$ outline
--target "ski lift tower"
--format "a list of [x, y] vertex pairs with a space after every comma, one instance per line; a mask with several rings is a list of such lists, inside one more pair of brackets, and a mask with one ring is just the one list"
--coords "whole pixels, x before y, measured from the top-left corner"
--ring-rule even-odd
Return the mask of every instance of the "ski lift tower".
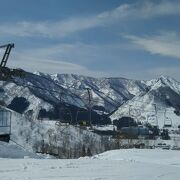
[[87, 87], [86, 89], [88, 92], [88, 103], [89, 117], [89, 121], [91, 127], [92, 125], [92, 94], [91, 89]]
[[0, 80], [7, 81], [7, 80], [11, 80], [13, 76], [14, 77], [24, 77], [25, 75], [25, 71], [21, 69], [12, 69], [8, 67], [6, 67], [7, 62], [10, 55], [10, 53], [12, 49], [12, 48], [16, 47], [14, 45], [14, 43], [8, 43], [10, 44], [1, 45], [0, 48], [1, 49], [5, 52], [4, 53], [2, 57], [2, 59], [0, 63]]
[[12, 48], [14, 48], [14, 43], [10, 43], [12, 44], [8, 44], [0, 46], [0, 48], [5, 48], [5, 52], [2, 59], [0, 66], [1, 67], [5, 67], [7, 63], [7, 61], [8, 59]]
[[7, 67], [6, 66], [10, 53], [12, 48], [14, 48], [14, 44], [12, 43], [10, 44], [8, 44], [0, 46], [0, 49], [3, 49], [4, 50], [4, 54], [0, 63], [0, 80], [9, 80], [11, 76], [11, 69], [10, 69]]

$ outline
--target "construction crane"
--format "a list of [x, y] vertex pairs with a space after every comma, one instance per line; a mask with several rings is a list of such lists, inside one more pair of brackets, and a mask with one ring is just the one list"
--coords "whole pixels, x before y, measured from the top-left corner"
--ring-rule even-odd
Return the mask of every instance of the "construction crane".
[[22, 77], [25, 75], [25, 71], [24, 71], [21, 69], [11, 69], [7, 67], [6, 66], [11, 50], [11, 49], [15, 47], [14, 44], [15, 43], [8, 43], [10, 44], [2, 45], [1, 44], [0, 49], [5, 49], [4, 54], [1, 61], [0, 66], [0, 80], [4, 80], [4, 81], [12, 79], [13, 75], [15, 78], [15, 76]]

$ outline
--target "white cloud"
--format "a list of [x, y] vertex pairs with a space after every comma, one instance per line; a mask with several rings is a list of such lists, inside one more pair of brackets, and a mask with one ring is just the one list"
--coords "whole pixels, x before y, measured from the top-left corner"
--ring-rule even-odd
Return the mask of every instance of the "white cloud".
[[52, 37], [56, 38], [65, 36], [72, 33], [88, 29], [102, 26], [117, 22], [123, 20], [129, 19], [146, 18], [150, 18], [156, 16], [158, 16], [180, 14], [180, 2], [176, 1], [161, 1], [157, 3], [153, 3], [149, 1], [146, 1], [142, 3], [132, 4], [124, 4], [112, 10], [108, 11], [98, 14], [86, 17], [74, 17], [60, 21], [53, 22], [49, 21], [45, 22], [28, 22], [28, 21], [6, 24], [0, 24], [0, 35], [25, 36], [37, 36]]
[[34, 71], [38, 71], [46, 73], [50, 73], [55, 74], [53, 73], [58, 73], [62, 74], [63, 73], [67, 73], [71, 74], [71, 73], [83, 75], [99, 77], [107, 76], [108, 75], [104, 72], [98, 71], [94, 71], [89, 69], [84, 66], [74, 63], [67, 62], [64, 60], [57, 60], [45, 58], [44, 56], [40, 57], [39, 55], [32, 56], [33, 48], [32, 51], [26, 52], [17, 52], [13, 53], [8, 62], [8, 66], [14, 68], [19, 68], [19, 67], [27, 71], [34, 72]]
[[[178, 66], [174, 67], [162, 67], [146, 68], [139, 70], [135, 69], [127, 72], [127, 69], [122, 69], [118, 71], [109, 67], [104, 68], [104, 72], [96, 70], [92, 70], [88, 68], [89, 60], [93, 58], [94, 61], [100, 60], [102, 64], [105, 62], [104, 59], [109, 54], [108, 51], [111, 47], [113, 50], [116, 46], [118, 52], [119, 49], [119, 45], [99, 46], [95, 46], [78, 43], [79, 44], [60, 44], [56, 46], [53, 46], [45, 48], [31, 49], [19, 51], [12, 51], [10, 58], [9, 58], [7, 66], [16, 68], [20, 68], [19, 67], [28, 71], [38, 71], [46, 73], [71, 73], [84, 75], [98, 77], [122, 76], [123, 77], [135, 79], [150, 79], [155, 78], [161, 75], [170, 76], [180, 80], [180, 72]], [[117, 63], [116, 61], [112, 61], [113, 58], [108, 58], [113, 63]], [[83, 53], [83, 54], [76, 52], [80, 49]], [[73, 60], [72, 62], [68, 62], [69, 58]], [[82, 59], [81, 61], [77, 59]], [[98, 67], [99, 69], [102, 67]], [[114, 58], [117, 59], [117, 57]], [[102, 55], [103, 52], [103, 57]]]
[[125, 35], [124, 37], [128, 39], [134, 44], [135, 44], [140, 48], [145, 50], [153, 54], [157, 54], [170, 57], [179, 58], [180, 58], [180, 38], [176, 33], [170, 32], [164, 32], [166, 33], [162, 33], [159, 35], [147, 37], [141, 37], [130, 35]]
[[56, 45], [52, 45], [41, 48], [31, 48], [22, 50], [22, 54], [26, 54], [27, 57], [33, 55], [40, 60], [47, 59], [52, 59], [57, 61], [59, 60], [63, 60], [63, 61], [75, 63], [80, 64], [87, 66], [94, 63], [100, 62], [105, 63], [103, 62], [112, 60], [111, 61], [119, 59], [119, 54], [120, 49], [125, 49], [135, 48], [133, 47], [132, 47], [128, 44], [122, 44], [118, 43], [101, 45], [95, 44], [89, 44], [77, 42], [73, 43], [61, 43]]
[[[8, 62], [7, 66], [15, 67], [19, 67], [29, 71], [39, 71], [49, 73], [71, 73], [80, 74], [99, 77], [106, 76], [108, 77], [112, 71], [110, 67], [106, 66], [106, 62], [113, 62], [117, 63], [117, 60], [119, 60], [119, 49], [126, 48], [126, 44], [116, 44], [100, 45], [94, 44], [74, 43], [68, 44], [70, 43], [62, 43], [55, 45], [51, 46], [49, 45], [43, 48], [38, 48], [18, 49], [18, 46], [15, 50], [13, 49]], [[2, 57], [1, 53], [0, 57]]]

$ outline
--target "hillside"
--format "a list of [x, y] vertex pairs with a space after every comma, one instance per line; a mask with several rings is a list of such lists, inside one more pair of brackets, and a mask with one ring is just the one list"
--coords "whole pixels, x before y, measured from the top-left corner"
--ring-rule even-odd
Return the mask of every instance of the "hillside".
[[77, 158], [83, 155], [89, 154], [90, 155], [96, 154], [102, 152], [106, 150], [106, 142], [104, 138], [90, 131], [81, 129], [81, 128], [70, 125], [60, 124], [56, 120], [46, 121], [32, 121], [31, 119], [27, 119], [24, 115], [11, 111], [12, 113], [11, 136], [10, 140], [18, 145], [23, 148], [32, 152], [36, 152], [54, 155], [60, 158]]
[[[109, 117], [110, 115], [111, 120], [118, 119], [122, 116], [132, 116], [138, 121], [154, 123], [163, 126], [164, 120], [170, 123], [173, 119], [173, 125], [178, 126], [180, 121], [177, 115], [180, 108], [180, 83], [169, 77], [162, 76], [159, 78], [148, 81], [131, 80], [123, 78], [96, 78], [70, 74], [58, 74], [50, 75], [37, 72], [38, 73], [26, 73], [26, 76], [22, 79], [18, 78], [14, 78], [13, 81], [4, 82], [0, 81], [1, 99], [1, 103], [11, 109], [19, 113], [23, 114], [27, 117], [33, 119], [62, 119], [73, 124], [75, 124], [81, 120], [89, 120], [89, 107], [92, 108], [92, 124], [111, 124]], [[88, 87], [90, 90], [90, 100], [87, 89]], [[157, 114], [159, 122], [155, 119]]]
[[119, 107], [117, 111], [113, 114], [112, 113], [111, 119], [116, 119], [122, 116], [127, 115], [128, 115], [134, 118], [139, 121], [144, 122], [148, 122], [154, 125], [158, 125], [162, 128], [165, 124], [167, 125], [171, 125], [177, 128], [180, 123], [180, 117], [178, 116], [177, 115], [180, 108], [180, 83], [173, 79], [169, 77], [163, 77], [149, 81], [146, 82], [146, 83], [148, 90], [147, 92], [136, 96]]

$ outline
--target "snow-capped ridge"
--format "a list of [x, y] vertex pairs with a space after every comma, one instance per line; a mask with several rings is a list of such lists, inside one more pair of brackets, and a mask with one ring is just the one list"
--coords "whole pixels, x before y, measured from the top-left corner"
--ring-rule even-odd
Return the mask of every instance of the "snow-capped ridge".
[[[27, 73], [24, 79], [16, 78], [14, 82], [0, 83], [0, 87], [4, 90], [5, 94], [2, 94], [2, 100], [8, 105], [18, 98], [25, 98], [30, 104], [26, 110], [22, 113], [31, 113], [33, 110], [33, 118], [38, 117], [39, 111], [43, 109], [48, 112], [52, 111], [55, 106], [62, 103], [74, 106], [79, 108], [83, 108], [87, 109], [88, 103], [91, 97], [91, 106], [96, 108], [96, 110], [104, 108], [104, 113], [108, 114], [113, 113], [117, 108], [121, 109], [122, 107], [131, 105], [132, 108], [139, 108], [143, 109], [148, 110], [147, 106], [152, 106], [152, 103], [157, 103], [159, 107], [170, 107], [174, 108], [178, 107], [178, 96], [180, 96], [180, 83], [172, 78], [167, 76], [160, 76], [159, 78], [148, 81], [143, 81], [127, 79], [128, 78], [116, 77], [96, 78], [87, 76], [72, 74], [47, 74], [39, 72], [35, 72], [33, 73]], [[128, 114], [128, 110], [124, 110], [124, 113]], [[90, 96], [89, 98], [89, 93], [87, 89], [90, 89]], [[118, 110], [117, 109], [116, 115], [119, 116]]]

